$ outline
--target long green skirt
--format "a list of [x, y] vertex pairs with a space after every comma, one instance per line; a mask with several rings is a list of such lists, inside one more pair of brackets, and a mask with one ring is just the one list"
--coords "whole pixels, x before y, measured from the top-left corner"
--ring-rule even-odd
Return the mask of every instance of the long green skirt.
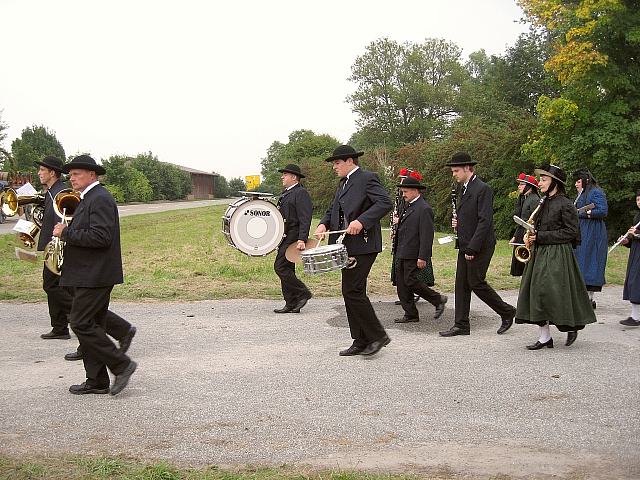
[[516, 317], [516, 323], [524, 323], [543, 324], [547, 322], [557, 326], [560, 331], [580, 330], [587, 324], [596, 322], [596, 318], [571, 244], [560, 244], [558, 245], [537, 245], [532, 254], [533, 258], [527, 263], [522, 277], [518, 299]]

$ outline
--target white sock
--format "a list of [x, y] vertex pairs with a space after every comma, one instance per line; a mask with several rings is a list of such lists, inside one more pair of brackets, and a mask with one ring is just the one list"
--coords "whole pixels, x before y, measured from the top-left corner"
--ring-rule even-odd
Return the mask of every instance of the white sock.
[[544, 343], [548, 342], [551, 338], [549, 325], [547, 324], [546, 324], [542, 326], [539, 326], [539, 335], [540, 333], [539, 341], [540, 343]]
[[589, 298], [592, 302], [594, 298], [594, 292], [592, 291], [588, 291]]
[[633, 303], [631, 304], [632, 308], [631, 317], [635, 320], [640, 320], [640, 304], [635, 304]]

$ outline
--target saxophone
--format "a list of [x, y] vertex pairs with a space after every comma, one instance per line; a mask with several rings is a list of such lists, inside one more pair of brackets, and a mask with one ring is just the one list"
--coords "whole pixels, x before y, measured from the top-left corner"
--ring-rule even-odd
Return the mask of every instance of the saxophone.
[[[514, 256], [519, 262], [524, 263], [528, 263], [531, 259], [533, 255], [532, 252], [532, 246], [530, 246], [529, 238], [529, 234], [533, 231], [535, 231], [533, 227], [537, 215], [539, 211], [547, 197], [543, 196], [538, 203], [538, 204], [530, 216], [526, 223], [530, 227], [525, 227], [526, 231], [524, 237], [524, 245], [520, 245], [515, 248], [514, 252]], [[514, 220], [516, 217], [514, 215]]]

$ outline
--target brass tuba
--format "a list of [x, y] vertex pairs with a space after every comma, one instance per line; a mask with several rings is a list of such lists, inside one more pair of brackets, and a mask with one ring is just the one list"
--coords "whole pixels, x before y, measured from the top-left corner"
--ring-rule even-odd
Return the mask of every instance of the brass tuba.
[[[71, 189], [63, 189], [54, 197], [53, 202], [54, 212], [61, 218], [62, 222], [68, 225], [72, 218], [80, 202], [80, 193]], [[51, 241], [46, 244], [44, 251], [45, 256], [44, 259], [45, 266], [53, 273], [57, 275], [61, 275], [61, 270], [64, 259], [64, 248], [65, 242], [58, 237], [52, 237]]]
[[35, 204], [39, 206], [44, 206], [45, 194], [43, 193], [37, 193], [33, 195], [18, 195], [14, 189], [8, 187], [3, 190], [3, 193], [0, 197], [0, 207], [5, 215], [5, 216], [10, 217], [15, 216], [20, 206], [31, 204]]
[[526, 223], [530, 226], [525, 233], [524, 238], [524, 245], [520, 245], [515, 248], [514, 252], [514, 256], [519, 262], [524, 263], [529, 262], [532, 256], [531, 245], [530, 247], [528, 239], [531, 231], [534, 231], [533, 226], [535, 222], [535, 218], [543, 204], [546, 199], [546, 196], [543, 196], [540, 200], [537, 206], [531, 214], [529, 218]]

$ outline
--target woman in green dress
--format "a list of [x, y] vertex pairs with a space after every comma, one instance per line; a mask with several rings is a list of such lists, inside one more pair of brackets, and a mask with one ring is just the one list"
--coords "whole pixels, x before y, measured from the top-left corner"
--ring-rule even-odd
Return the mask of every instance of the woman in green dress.
[[565, 196], [566, 173], [555, 165], [546, 164], [535, 170], [535, 174], [540, 176], [539, 186], [541, 192], [545, 197], [534, 218], [534, 231], [529, 233], [528, 240], [531, 257], [524, 270], [517, 303], [516, 323], [526, 323], [539, 325], [539, 339], [533, 344], [526, 347], [530, 350], [537, 350], [545, 347], [553, 349], [553, 340], [550, 333], [550, 324], [554, 325], [562, 332], [568, 332], [565, 345], [570, 346], [576, 340], [578, 333], [585, 325], [596, 321], [583, 278], [574, 253], [574, 246], [580, 243], [580, 235], [577, 213], [572, 201]]

